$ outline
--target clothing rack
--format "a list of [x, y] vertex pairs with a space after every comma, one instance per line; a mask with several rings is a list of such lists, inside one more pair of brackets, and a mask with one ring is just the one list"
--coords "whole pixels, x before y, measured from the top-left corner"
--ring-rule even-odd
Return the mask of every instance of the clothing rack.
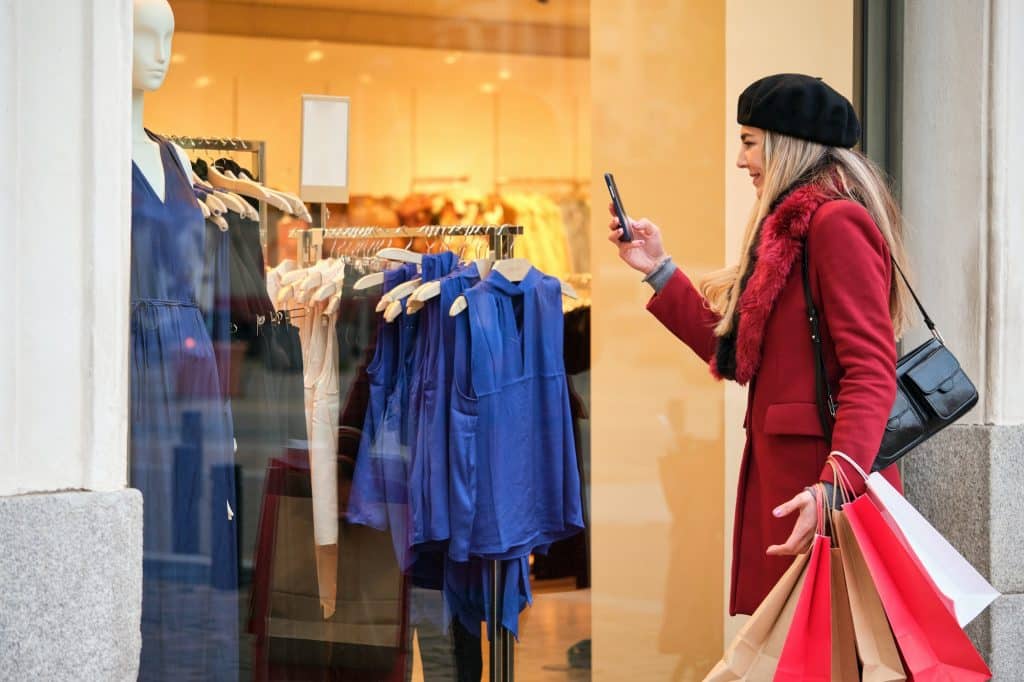
[[[289, 237], [299, 239], [299, 254], [300, 266], [304, 266], [322, 258], [323, 239], [362, 240], [405, 238], [429, 238], [443, 236], [487, 236], [496, 259], [512, 258], [515, 235], [523, 235], [523, 226], [506, 224], [501, 225], [436, 225], [390, 228], [376, 226], [294, 229], [289, 232]], [[490, 682], [514, 682], [514, 640], [510, 632], [502, 626], [504, 573], [501, 560], [492, 560], [492, 592], [491, 625], [488, 633], [490, 641]], [[315, 258], [304, 263], [306, 256]]]
[[[230, 153], [246, 152], [252, 155], [252, 167], [255, 171], [260, 182], [265, 182], [266, 174], [266, 142], [261, 140], [247, 140], [238, 138], [204, 137], [199, 137], [168, 135], [166, 139], [189, 151], [231, 152]], [[259, 228], [261, 245], [265, 252], [268, 242], [268, 208], [266, 202], [260, 201], [259, 206], [260, 224]]]
[[374, 240], [432, 238], [450, 236], [487, 236], [490, 249], [495, 255], [495, 259], [511, 258], [513, 253], [513, 243], [515, 236], [523, 234], [523, 227], [519, 225], [504, 224], [502, 225], [429, 225], [414, 227], [402, 227], [392, 228], [376, 226], [362, 226], [331, 228], [316, 228], [294, 229], [289, 232], [289, 238], [298, 239], [299, 265], [305, 267], [321, 259], [324, 240]]

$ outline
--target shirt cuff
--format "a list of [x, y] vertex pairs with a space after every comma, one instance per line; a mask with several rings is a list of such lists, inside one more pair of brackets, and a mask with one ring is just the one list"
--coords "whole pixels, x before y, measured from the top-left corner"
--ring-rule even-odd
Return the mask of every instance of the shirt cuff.
[[677, 269], [677, 267], [672, 261], [671, 256], [668, 256], [651, 271], [643, 280], [651, 286], [655, 293], [659, 293], [669, 281]]

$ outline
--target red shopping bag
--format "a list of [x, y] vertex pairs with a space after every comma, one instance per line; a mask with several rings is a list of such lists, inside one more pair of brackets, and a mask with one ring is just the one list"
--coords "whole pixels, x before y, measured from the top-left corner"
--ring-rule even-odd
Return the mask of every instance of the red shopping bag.
[[777, 682], [830, 682], [832, 666], [831, 585], [831, 543], [828, 537], [817, 533], [814, 539], [808, 563], [804, 582], [789, 631], [787, 635], [773, 680]]
[[843, 506], [843, 512], [853, 532], [877, 589], [907, 670], [908, 680], [947, 682], [962, 682], [991, 679], [991, 673], [947, 606], [921, 565], [887, 523], [869, 496], [865, 495]]

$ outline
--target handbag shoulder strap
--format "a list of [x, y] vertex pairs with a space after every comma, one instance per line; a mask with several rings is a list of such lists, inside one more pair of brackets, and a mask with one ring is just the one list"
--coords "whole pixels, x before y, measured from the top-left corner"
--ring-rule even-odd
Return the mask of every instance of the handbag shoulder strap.
[[832, 436], [832, 422], [835, 418], [837, 407], [829, 389], [821, 342], [819, 317], [811, 295], [811, 290], [809, 276], [809, 258], [805, 240], [802, 257], [802, 274], [803, 286], [806, 308], [811, 331], [811, 338], [814, 345], [815, 357], [815, 379], [816, 401], [818, 409], [819, 419], [826, 442], [831, 444]]
[[[923, 317], [925, 324], [934, 335], [938, 333], [935, 324], [927, 313], [923, 305], [912, 288], [906, 276], [893, 257], [889, 256], [893, 265], [899, 273], [912, 296]], [[808, 251], [805, 247], [804, 252]]]

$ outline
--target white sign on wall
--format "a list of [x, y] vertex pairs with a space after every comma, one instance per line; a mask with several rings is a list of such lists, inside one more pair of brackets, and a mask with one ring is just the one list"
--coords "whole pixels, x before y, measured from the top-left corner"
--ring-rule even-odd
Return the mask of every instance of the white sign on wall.
[[315, 95], [302, 95], [301, 159], [300, 166], [300, 195], [303, 201], [310, 203], [347, 203], [349, 195], [348, 159], [349, 123], [350, 98]]

